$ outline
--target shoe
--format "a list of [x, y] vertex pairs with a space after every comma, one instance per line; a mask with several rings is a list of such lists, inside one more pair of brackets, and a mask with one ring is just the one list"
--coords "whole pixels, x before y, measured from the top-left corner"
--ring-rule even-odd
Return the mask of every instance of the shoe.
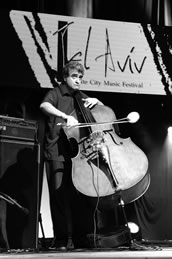
[[59, 246], [61, 247], [56, 247], [56, 250], [63, 251], [67, 251], [67, 247], [65, 246]]
[[55, 251], [67, 251], [67, 247], [65, 246], [57, 246], [59, 247], [55, 247]]
[[56, 247], [49, 247], [49, 250], [56, 251], [67, 251], [67, 247], [65, 246], [58, 246]]
[[63, 240], [58, 240], [57, 242], [56, 238], [54, 238], [50, 247], [49, 248], [50, 250], [57, 251], [66, 251], [67, 249], [66, 242]]

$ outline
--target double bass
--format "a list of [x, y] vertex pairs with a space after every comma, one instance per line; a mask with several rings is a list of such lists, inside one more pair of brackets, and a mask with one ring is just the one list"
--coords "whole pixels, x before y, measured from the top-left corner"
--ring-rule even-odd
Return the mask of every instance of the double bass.
[[116, 120], [116, 117], [113, 111], [110, 107], [102, 105], [96, 105], [90, 110], [84, 106], [81, 96], [80, 91], [76, 91], [75, 98], [80, 111], [78, 116], [74, 110], [71, 115], [77, 117], [78, 121], [81, 121], [80, 126], [68, 127], [63, 127], [64, 131], [72, 145], [77, 145], [77, 150], [75, 147], [75, 153], [72, 158], [72, 180], [75, 187], [80, 193], [90, 197], [107, 197], [120, 193], [121, 196], [125, 204], [135, 201], [145, 193], [149, 186], [150, 182], [150, 176], [147, 172], [148, 168], [148, 160], [144, 152], [129, 138], [121, 138], [115, 131], [113, 123], [107, 123]]

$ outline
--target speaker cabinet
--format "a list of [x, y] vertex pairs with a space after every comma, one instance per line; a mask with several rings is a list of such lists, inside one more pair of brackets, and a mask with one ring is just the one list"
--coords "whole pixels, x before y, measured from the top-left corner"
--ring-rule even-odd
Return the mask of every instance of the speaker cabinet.
[[18, 203], [16, 204], [11, 204], [7, 201], [7, 219], [6, 223], [7, 235], [9, 243], [10, 249], [26, 249], [24, 248], [36, 249], [38, 245], [38, 228], [39, 206], [39, 145], [33, 142], [8, 139], [3, 139], [3, 137], [0, 141], [0, 192], [4, 193]]

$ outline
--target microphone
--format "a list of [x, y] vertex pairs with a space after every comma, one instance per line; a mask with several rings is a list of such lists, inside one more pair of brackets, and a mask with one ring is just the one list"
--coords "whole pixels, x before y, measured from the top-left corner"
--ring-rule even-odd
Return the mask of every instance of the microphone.
[[27, 215], [29, 214], [29, 210], [21, 205], [15, 200], [8, 195], [2, 192], [0, 192], [0, 198], [4, 200], [12, 205], [15, 205], [17, 207]]
[[18, 203], [15, 203], [16, 206], [27, 215], [29, 214], [29, 210], [26, 208], [22, 206]]
[[13, 205], [15, 205], [17, 207], [27, 215], [29, 214], [29, 210], [18, 203], [17, 201], [13, 200]]
[[21, 207], [21, 209], [27, 216], [29, 214], [29, 210], [27, 208]]

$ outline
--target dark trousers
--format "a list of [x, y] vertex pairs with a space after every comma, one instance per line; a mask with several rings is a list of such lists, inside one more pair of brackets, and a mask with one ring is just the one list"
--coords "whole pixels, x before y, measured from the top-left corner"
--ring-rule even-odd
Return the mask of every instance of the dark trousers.
[[[90, 197], [85, 196], [78, 192], [75, 188], [72, 182], [71, 171], [72, 162], [65, 163], [54, 161], [49, 161], [46, 163], [47, 167], [47, 176], [49, 188], [50, 196], [50, 206], [53, 226], [54, 236], [56, 239], [56, 245], [66, 245], [70, 237], [73, 240], [75, 247], [85, 247], [89, 246], [87, 238], [87, 234], [98, 232], [100, 228], [111, 225], [113, 226], [117, 223], [116, 218], [115, 206], [118, 202], [118, 198], [112, 199], [111, 197], [110, 201], [112, 205], [111, 209], [105, 210], [104, 209], [95, 211], [97, 201], [95, 197], [95, 199], [92, 203]], [[107, 202], [109, 208], [109, 202]]]
[[53, 226], [54, 236], [56, 240], [56, 246], [63, 245], [67, 245], [68, 240], [72, 237], [75, 247], [86, 246], [85, 241], [86, 234], [93, 232], [93, 208], [88, 205], [90, 204], [83, 202], [82, 195], [77, 191], [73, 185], [71, 175], [71, 168], [72, 164], [70, 161], [65, 163], [54, 161], [46, 161], [46, 169], [49, 189], [50, 197], [50, 207], [52, 219]]
[[7, 235], [6, 223], [7, 215], [7, 205], [5, 200], [4, 202], [4, 200], [0, 198], [0, 249], [9, 249], [9, 245]]

